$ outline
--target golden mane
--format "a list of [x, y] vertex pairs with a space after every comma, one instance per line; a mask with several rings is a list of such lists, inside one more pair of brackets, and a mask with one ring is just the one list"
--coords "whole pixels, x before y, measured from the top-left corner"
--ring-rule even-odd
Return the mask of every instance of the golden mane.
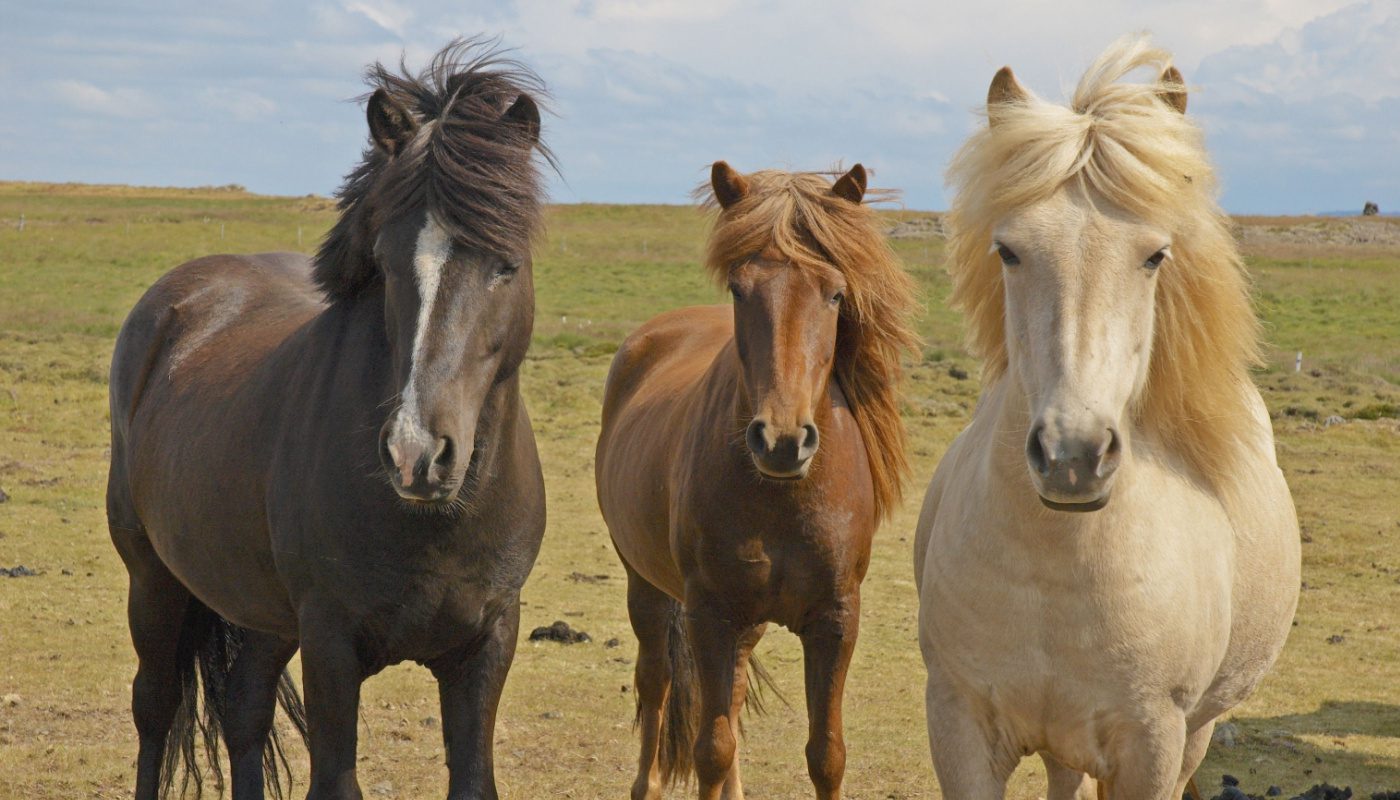
[[[1134, 409], [1137, 422], [1214, 483], [1228, 475], [1242, 442], [1257, 426], [1247, 391], [1250, 368], [1260, 363], [1258, 326], [1249, 297], [1249, 282], [1226, 216], [1216, 201], [1216, 181], [1198, 126], [1166, 101], [1163, 92], [1184, 92], [1184, 86], [1155, 81], [1170, 65], [1170, 55], [1139, 36], [1128, 36], [1111, 45], [1084, 74], [1068, 108], [1033, 97], [994, 105], [995, 123], [984, 126], [965, 143], [952, 160], [946, 177], [956, 196], [949, 214], [949, 269], [953, 282], [952, 303], [968, 316], [971, 349], [984, 360], [985, 382], [992, 382], [1006, 373], [1005, 313], [1001, 266], [991, 246], [994, 225], [1010, 211], [1045, 198], [1067, 184], [1099, 195], [1128, 212], [1166, 228], [1172, 235], [1172, 261], [1161, 269], [1156, 292], [1154, 341], [1148, 379]], [[1153, 83], [1122, 82], [1128, 72], [1151, 67]]]
[[905, 432], [899, 410], [902, 353], [916, 349], [918, 340], [910, 322], [915, 305], [914, 285], [887, 243], [881, 224], [870, 206], [853, 203], [832, 193], [832, 183], [820, 174], [766, 170], [746, 175], [750, 189], [745, 197], [718, 214], [707, 248], [705, 267], [722, 286], [728, 279], [730, 266], [773, 247], [795, 266], [836, 268], [847, 280], [846, 299], [841, 307], [834, 372], [853, 413], [864, 442], [872, 478], [877, 521], [887, 518], [901, 498], [908, 467]]

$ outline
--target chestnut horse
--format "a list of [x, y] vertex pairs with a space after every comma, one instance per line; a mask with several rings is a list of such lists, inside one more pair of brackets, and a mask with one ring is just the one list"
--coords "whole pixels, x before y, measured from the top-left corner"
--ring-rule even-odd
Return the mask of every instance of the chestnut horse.
[[[107, 503], [111, 536], [130, 573], [129, 620], [139, 665], [131, 694], [140, 741], [135, 797], [150, 800], [171, 787], [181, 758], [198, 785], [194, 733], [201, 728], [217, 785], [219, 732], [228, 746], [233, 798], [261, 798], [265, 779], [279, 795], [272, 728], [276, 694], [297, 705], [283, 666], [301, 648], [311, 763], [310, 798], [357, 798], [356, 730], [361, 682], [388, 665], [411, 659], [429, 667], [439, 683], [451, 798], [496, 797], [491, 747], [496, 709], [517, 640], [520, 589], [538, 552], [545, 521], [541, 470], [517, 374], [533, 328], [531, 245], [540, 217], [538, 77], [481, 43], [454, 42], [417, 77], [372, 67], [368, 117], [372, 145], [339, 194], [341, 216], [313, 260], [294, 254], [215, 256], [184, 264], [162, 277], [133, 308], [118, 337], [111, 370], [112, 451]], [[203, 719], [195, 716], [199, 681], [205, 694]]]
[[[1039, 752], [1050, 776], [1048, 799], [1179, 800], [1206, 752], [1216, 720], [1250, 695], [1278, 656], [1290, 629], [1299, 591], [1300, 549], [1295, 509], [1276, 459], [1268, 414], [1248, 370], [1258, 359], [1257, 326], [1229, 219], [1216, 204], [1214, 176], [1197, 126], [1185, 115], [1187, 92], [1167, 53], [1131, 36], [1107, 50], [1082, 78], [1068, 108], [1028, 93], [1005, 67], [992, 81], [987, 103], [988, 125], [975, 133], [951, 163], [950, 182], [958, 190], [948, 219], [953, 299], [969, 316], [973, 349], [985, 360], [984, 391], [971, 423], [945, 454], [927, 491], [917, 531], [915, 558], [930, 744], [943, 796], [951, 800], [995, 800], [1021, 756]], [[1138, 70], [1152, 70], [1147, 83], [1124, 80]]]
[[838, 797], [846, 763], [841, 716], [842, 692], [860, 621], [860, 586], [869, 562], [872, 534], [898, 500], [907, 455], [896, 399], [901, 353], [915, 342], [907, 321], [913, 304], [912, 284], [892, 255], [873, 210], [863, 204], [866, 174], [859, 164], [832, 184], [820, 175], [764, 171], [743, 177], [721, 161], [712, 170], [712, 189], [720, 210], [708, 248], [706, 269], [732, 292], [733, 305], [687, 308], [659, 315], [632, 334], [619, 349], [607, 380], [596, 466], [599, 503], [628, 576], [628, 609], [639, 646], [635, 680], [642, 748], [632, 798], [656, 800], [666, 784], [698, 775], [700, 798], [742, 798], [736, 743], [752, 651], [770, 621], [797, 632], [803, 643], [809, 723], [807, 766], [819, 798]]

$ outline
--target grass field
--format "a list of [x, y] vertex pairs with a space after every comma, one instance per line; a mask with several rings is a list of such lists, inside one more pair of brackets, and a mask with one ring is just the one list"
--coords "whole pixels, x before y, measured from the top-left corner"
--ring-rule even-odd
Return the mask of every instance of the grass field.
[[[218, 252], [312, 249], [334, 216], [324, 199], [258, 197], [234, 189], [166, 190], [0, 184], [0, 491], [0, 567], [27, 566], [38, 576], [0, 579], [0, 798], [130, 797], [136, 737], [127, 708], [135, 661], [124, 625], [125, 574], [107, 538], [103, 508], [107, 448], [106, 373], [113, 338], [127, 309], [159, 274], [188, 258]], [[1257, 377], [1274, 418], [1281, 461], [1292, 486], [1304, 531], [1304, 589], [1293, 635], [1276, 671], [1232, 719], [1240, 732], [1234, 747], [1214, 746], [1203, 769], [1203, 785], [1234, 773], [1252, 793], [1277, 783], [1289, 796], [1321, 780], [1369, 791], [1400, 789], [1400, 363], [1400, 248], [1279, 246], [1250, 253], [1270, 361]], [[602, 382], [612, 350], [626, 332], [661, 309], [719, 300], [698, 267], [705, 219], [689, 207], [587, 206], [554, 207], [536, 259], [538, 308], [534, 348], [523, 373], [547, 476], [550, 521], [543, 552], [525, 591], [525, 629], [563, 619], [593, 635], [592, 644], [522, 644], [506, 691], [496, 743], [499, 782], [505, 797], [623, 797], [635, 760], [631, 674], [635, 644], [625, 614], [624, 581], [593, 498], [592, 459]], [[865, 619], [847, 694], [849, 798], [937, 798], [926, 746], [910, 549], [921, 490], [950, 440], [966, 424], [978, 394], [977, 367], [961, 346], [960, 321], [947, 307], [941, 241], [936, 236], [894, 242], [925, 294], [923, 358], [913, 365], [904, 408], [914, 445], [914, 475], [904, 507], [880, 533], [864, 596]], [[367, 683], [361, 722], [361, 783], [369, 797], [440, 797], [446, 787], [435, 691], [425, 670], [400, 665]], [[742, 752], [748, 790], [754, 798], [807, 798], [803, 750], [806, 718], [799, 702], [750, 721]], [[787, 696], [801, 701], [800, 650], [793, 635], [775, 628], [758, 648]], [[1028, 760], [1013, 780], [1011, 798], [1035, 797], [1044, 787], [1038, 764]], [[295, 796], [305, 791], [306, 758], [297, 750]]]

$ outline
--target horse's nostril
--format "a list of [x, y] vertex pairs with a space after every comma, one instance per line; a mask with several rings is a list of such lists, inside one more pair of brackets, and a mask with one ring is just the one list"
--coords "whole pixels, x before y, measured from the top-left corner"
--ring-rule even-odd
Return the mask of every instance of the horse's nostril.
[[432, 462], [434, 466], [446, 469], [450, 467], [453, 463], [455, 454], [455, 449], [453, 441], [450, 437], [445, 436], [440, 439], [437, 452], [434, 457]]
[[1027, 440], [1026, 453], [1029, 464], [1039, 475], [1046, 476], [1049, 472], [1049, 464], [1042, 439], [1044, 424], [1038, 424], [1031, 429]]
[[1096, 466], [1096, 475], [1106, 478], [1115, 471], [1121, 458], [1121, 439], [1115, 428], [1109, 428], [1107, 441], [1104, 445]]
[[769, 450], [765, 434], [766, 427], [766, 423], [761, 420], [755, 419], [748, 424], [746, 431], [746, 441], [747, 445], [752, 452], [757, 455], [763, 455]]
[[809, 456], [815, 452], [819, 445], [820, 436], [817, 427], [812, 423], [804, 424], [805, 435], [801, 450], [804, 455]]

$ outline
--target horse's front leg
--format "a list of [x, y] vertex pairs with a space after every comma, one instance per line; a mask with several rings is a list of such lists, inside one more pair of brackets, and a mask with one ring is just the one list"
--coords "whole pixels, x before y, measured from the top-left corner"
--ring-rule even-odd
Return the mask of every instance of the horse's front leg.
[[493, 738], [496, 714], [506, 678], [515, 653], [519, 624], [519, 600], [515, 597], [482, 637], [466, 649], [428, 665], [439, 682], [444, 739], [449, 773], [448, 800], [494, 800], [498, 796], [494, 777]]
[[736, 626], [724, 617], [723, 613], [701, 602], [697, 604], [687, 597], [687, 633], [695, 660], [696, 679], [699, 684], [700, 706], [694, 750], [694, 764], [701, 800], [742, 800], [743, 792], [737, 763], [738, 747], [738, 714], [743, 704], [748, 656], [764, 630], [760, 627]]
[[818, 618], [806, 624], [800, 633], [804, 653], [805, 689], [809, 721], [809, 732], [806, 753], [809, 774], [818, 800], [835, 800], [839, 798], [845, 769], [846, 753], [843, 730], [842, 705], [845, 680], [858, 635], [860, 607], [860, 595], [856, 592]]
[[302, 611], [299, 622], [305, 699], [310, 745], [311, 777], [307, 800], [363, 800], [356, 773], [357, 724], [361, 686], [366, 674], [357, 654], [351, 634], [345, 628], [343, 615], [334, 610], [311, 607]]
[[[1183, 774], [1183, 761], [1187, 744], [1186, 723], [1180, 710], [1168, 706], [1158, 716], [1138, 723], [1136, 731], [1124, 731], [1124, 735], [1115, 737], [1122, 747], [1111, 755], [1112, 773], [1100, 782], [1105, 800], [1178, 800], [1187, 781]], [[1201, 742], [1193, 742], [1193, 747], [1200, 746]]]

